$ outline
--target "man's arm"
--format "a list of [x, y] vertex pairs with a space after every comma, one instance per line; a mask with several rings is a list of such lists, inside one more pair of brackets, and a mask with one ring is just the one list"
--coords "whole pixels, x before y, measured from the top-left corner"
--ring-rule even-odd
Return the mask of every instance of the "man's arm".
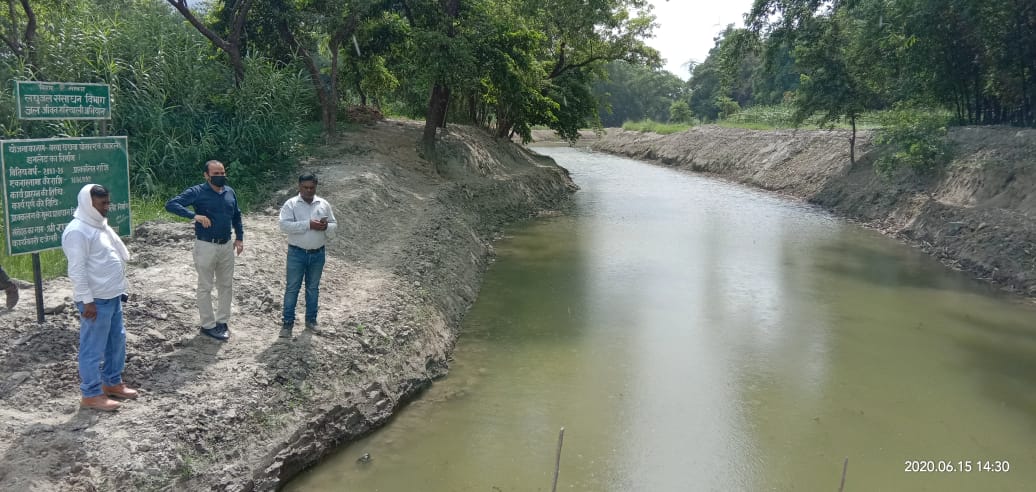
[[194, 219], [196, 214], [187, 208], [195, 203], [197, 196], [197, 191], [195, 187], [189, 187], [180, 194], [169, 200], [165, 205], [165, 209], [169, 212], [188, 219]]
[[86, 267], [87, 259], [89, 252], [89, 244], [84, 234], [78, 231], [69, 231], [62, 241], [62, 249], [67, 259], [68, 271], [68, 276], [71, 282], [73, 291], [73, 300], [87, 304], [93, 303], [94, 299], [89, 284], [89, 278]]
[[325, 232], [327, 238], [331, 238], [334, 237], [337, 230], [337, 221], [334, 216], [332, 208], [328, 202], [327, 207], [328, 214], [327, 223], [327, 228]]
[[232, 217], [232, 226], [235, 233], [236, 241], [243, 241], [243, 228], [242, 215], [238, 203], [235, 191], [234, 194], [234, 211]]

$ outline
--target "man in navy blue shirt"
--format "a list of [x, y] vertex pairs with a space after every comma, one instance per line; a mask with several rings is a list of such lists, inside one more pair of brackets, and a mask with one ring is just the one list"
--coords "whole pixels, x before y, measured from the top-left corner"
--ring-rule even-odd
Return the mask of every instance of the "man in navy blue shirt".
[[[219, 161], [211, 160], [205, 163], [203, 175], [207, 183], [192, 186], [167, 202], [165, 207], [167, 211], [193, 220], [196, 236], [193, 252], [193, 258], [198, 275], [197, 300], [202, 333], [221, 341], [229, 339], [228, 323], [231, 312], [233, 277], [235, 254], [240, 255], [243, 250], [243, 230], [241, 214], [234, 190], [226, 184], [225, 166]], [[214, 277], [218, 298], [218, 306], [214, 313], [212, 299], [212, 290]], [[235, 237], [231, 244], [232, 229]], [[193, 212], [186, 207], [193, 207]]]

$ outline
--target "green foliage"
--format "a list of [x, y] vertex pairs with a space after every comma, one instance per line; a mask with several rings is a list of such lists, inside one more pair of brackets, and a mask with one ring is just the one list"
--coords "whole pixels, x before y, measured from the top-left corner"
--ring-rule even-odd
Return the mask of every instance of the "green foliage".
[[720, 111], [716, 105], [717, 97], [723, 95], [721, 62], [719, 58], [719, 46], [712, 49], [708, 58], [702, 63], [697, 64], [693, 67], [688, 85], [690, 91], [689, 104], [693, 113], [703, 121], [714, 121], [719, 117]]
[[935, 106], [953, 112], [955, 123], [1036, 125], [1036, 24], [1036, 11], [1031, 1], [991, 2], [976, 0], [756, 0], [746, 22], [755, 37], [755, 47], [738, 55], [744, 60], [761, 53], [764, 77], [757, 72], [754, 80], [784, 80], [791, 67], [801, 76], [797, 89], [780, 83], [767, 87], [757, 83], [752, 103], [773, 103], [781, 86], [797, 92], [798, 120], [803, 121], [818, 114], [827, 123], [900, 104]]
[[875, 168], [879, 175], [890, 177], [900, 169], [909, 169], [918, 173], [928, 173], [943, 167], [951, 158], [951, 145], [947, 135], [947, 117], [932, 112], [910, 108], [902, 108], [884, 113], [884, 126], [878, 130], [874, 140], [876, 144], [882, 146], [880, 155], [875, 164]]
[[643, 120], [639, 121], [625, 122], [622, 126], [623, 130], [655, 133], [660, 134], [669, 134], [681, 132], [690, 129], [693, 125], [689, 124], [669, 123], [670, 124], [656, 122], [651, 120]]
[[[247, 77], [240, 87], [235, 86], [231, 72], [215, 58], [210, 44], [161, 1], [144, 0], [132, 2], [105, 2], [93, 7], [82, 1], [70, 6], [75, 15], [41, 15], [41, 21], [49, 26], [39, 39], [41, 68], [49, 80], [110, 83], [113, 103], [113, 118], [108, 128], [109, 134], [129, 135], [131, 193], [146, 197], [166, 197], [187, 185], [201, 181], [201, 165], [210, 158], [226, 162], [232, 184], [242, 192], [244, 204], [264, 198], [269, 180], [286, 175], [294, 165], [294, 157], [307, 137], [305, 122], [311, 118], [312, 97], [303, 77], [296, 69], [276, 66], [263, 58], [251, 57], [245, 60]], [[13, 98], [0, 93], [0, 120], [4, 134], [18, 138], [85, 135], [93, 131], [93, 124], [43, 124], [13, 121]], [[0, 61], [0, 69], [17, 77], [21, 67], [10, 58]]]
[[634, 64], [619, 60], [606, 64], [604, 76], [593, 84], [594, 93], [599, 102], [598, 109], [602, 124], [607, 127], [617, 127], [626, 121], [648, 119], [663, 121], [669, 118], [669, 109], [675, 101], [687, 101], [690, 92], [686, 83], [668, 71]]
[[741, 108], [738, 103], [729, 97], [727, 96], [721, 95], [716, 97], [715, 105], [719, 112], [719, 118], [727, 118], [739, 112]]
[[[108, 134], [129, 136], [131, 204], [133, 223], [171, 216], [163, 210], [164, 201], [184, 187], [202, 181], [201, 164], [214, 157], [227, 163], [231, 181], [240, 191], [244, 208], [267, 197], [269, 185], [292, 171], [298, 151], [311, 138], [312, 94], [302, 74], [290, 65], [278, 65], [258, 56], [245, 59], [247, 77], [240, 87], [234, 85], [233, 76], [208, 42], [160, 0], [101, 0], [97, 2], [31, 2], [41, 23], [35, 56], [43, 80], [108, 83], [111, 87], [113, 118], [107, 126]], [[22, 121], [15, 119], [12, 79], [33, 79], [24, 58], [5, 52], [0, 57], [0, 76], [10, 82], [0, 85], [0, 131], [4, 138], [33, 138], [94, 135], [95, 123], [71, 121]], [[18, 278], [31, 279], [31, 255], [0, 256], [0, 263]], [[60, 250], [41, 252], [44, 277], [64, 275], [67, 266]]]
[[[463, 79], [449, 82], [454, 94], [454, 107], [464, 108], [467, 120], [494, 126], [498, 136], [508, 136], [512, 131], [525, 140], [529, 138], [532, 125], [544, 125], [554, 130], [565, 139], [576, 140], [580, 128], [597, 125], [601, 109], [591, 88], [608, 62], [619, 60], [642, 64], [656, 64], [659, 59], [658, 53], [644, 44], [643, 40], [653, 28], [650, 6], [643, 0], [524, 0], [513, 2], [482, 0], [471, 2], [463, 13], [455, 44], [474, 46], [476, 64], [467, 64], [465, 59], [445, 58], [450, 73], [469, 73], [478, 75], [476, 84], [466, 84]], [[659, 105], [659, 116], [664, 119], [670, 100]]]
[[693, 114], [687, 102], [681, 100], [679, 101], [675, 101], [670, 105], [669, 112], [669, 123], [691, 123], [693, 116]]
[[720, 122], [728, 126], [747, 127], [762, 129], [791, 128], [797, 126], [796, 122], [794, 118], [795, 108], [789, 104], [784, 105], [764, 106], [753, 106], [746, 108]]
[[[11, 277], [29, 282], [33, 282], [32, 256], [28, 254], [9, 256], [0, 251], [0, 263]], [[52, 278], [66, 275], [67, 267], [66, 258], [60, 249], [40, 251], [41, 272], [44, 279]], [[0, 239], [3, 239], [3, 231], [0, 229]]]
[[[796, 107], [790, 103], [768, 106], [757, 105], [745, 108], [733, 115], [716, 123], [722, 126], [754, 129], [809, 128], [813, 129], [826, 128], [835, 128], [850, 129], [850, 122], [845, 118], [840, 118], [834, 121], [827, 121], [820, 115], [814, 115], [800, 122], [796, 117]], [[871, 111], [856, 116], [857, 128], [879, 128], [883, 113]]]

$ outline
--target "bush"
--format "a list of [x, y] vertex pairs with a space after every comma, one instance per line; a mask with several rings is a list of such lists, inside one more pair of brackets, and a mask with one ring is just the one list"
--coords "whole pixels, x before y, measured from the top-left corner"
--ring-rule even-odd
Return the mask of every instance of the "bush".
[[669, 112], [669, 123], [688, 123], [692, 121], [693, 115], [690, 107], [686, 101], [675, 101], [670, 105]]
[[625, 130], [631, 131], [648, 132], [662, 134], [670, 134], [685, 131], [693, 126], [689, 124], [668, 124], [660, 123], [650, 120], [643, 120], [634, 122], [627, 121], [621, 126]]
[[879, 146], [879, 156], [875, 164], [875, 169], [878, 174], [887, 178], [892, 176], [900, 169], [909, 169], [917, 173], [927, 173], [932, 172], [948, 163], [951, 158], [951, 146], [948, 136], [947, 125], [948, 121], [945, 116], [927, 110], [915, 108], [897, 108], [882, 114], [882, 127], [877, 132], [874, 140]]
[[756, 128], [791, 128], [795, 126], [794, 119], [794, 107], [790, 104], [781, 104], [783, 105], [763, 106], [752, 106], [744, 108], [739, 112], [726, 118], [724, 122], [732, 125]]
[[740, 106], [737, 101], [735, 101], [729, 97], [725, 96], [717, 96], [715, 102], [720, 111], [719, 116], [720, 119], [730, 118], [741, 110]]

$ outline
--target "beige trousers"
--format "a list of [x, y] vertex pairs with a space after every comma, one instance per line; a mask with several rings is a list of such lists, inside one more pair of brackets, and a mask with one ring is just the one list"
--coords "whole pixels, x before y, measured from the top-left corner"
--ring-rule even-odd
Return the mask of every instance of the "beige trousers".
[[[215, 327], [217, 323], [227, 323], [230, 317], [233, 294], [233, 277], [235, 262], [233, 240], [223, 244], [216, 244], [196, 239], [193, 251], [194, 264], [198, 275], [197, 300], [201, 326], [206, 329]], [[213, 312], [212, 291], [214, 284], [217, 290], [218, 307]]]

